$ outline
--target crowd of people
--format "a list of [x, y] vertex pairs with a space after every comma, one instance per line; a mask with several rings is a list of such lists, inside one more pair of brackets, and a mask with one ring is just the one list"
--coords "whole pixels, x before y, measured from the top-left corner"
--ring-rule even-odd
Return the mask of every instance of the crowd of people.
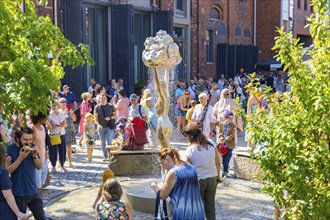
[[[78, 100], [68, 85], [62, 85], [62, 91], [53, 91], [55, 101], [51, 103], [48, 112], [30, 116], [29, 112], [12, 114], [10, 122], [0, 120], [0, 196], [0, 211], [8, 216], [8, 219], [27, 219], [27, 207], [37, 219], [46, 219], [48, 213], [43, 209], [42, 194], [48, 171], [48, 158], [51, 166], [51, 172], [68, 172], [67, 167], [73, 167], [72, 153], [76, 152], [72, 146], [77, 145], [87, 150], [86, 162], [93, 163], [93, 150], [96, 146], [96, 139], [100, 140], [104, 161], [114, 162], [113, 151], [132, 150], [142, 150], [146, 147], [158, 148], [157, 131], [157, 115], [155, 109], [156, 99], [153, 86], [150, 82], [141, 93], [126, 95], [123, 79], [111, 80], [107, 86], [100, 86], [94, 78], [88, 91], [81, 94], [82, 102], [78, 106]], [[173, 205], [172, 211], [173, 219], [205, 219], [215, 219], [215, 194], [217, 184], [228, 174], [229, 162], [237, 141], [237, 135], [243, 131], [242, 118], [236, 113], [239, 108], [245, 109], [248, 114], [254, 111], [257, 105], [267, 109], [267, 103], [256, 94], [248, 94], [243, 87], [250, 81], [242, 71], [232, 79], [226, 79], [223, 74], [217, 82], [210, 78], [191, 79], [189, 83], [183, 80], [178, 80], [175, 95], [176, 136], [180, 140], [187, 139], [189, 145], [185, 153], [185, 160], [180, 159], [178, 152], [169, 146], [165, 149], [161, 149], [159, 155], [160, 164], [167, 172], [163, 187], [159, 187], [156, 183], [151, 183], [151, 187], [156, 193], [160, 201], [170, 197]], [[121, 201], [122, 190], [120, 184], [113, 178], [103, 182], [98, 198], [94, 204], [98, 219], [104, 219], [108, 216], [116, 215], [124, 219], [132, 218], [132, 212], [129, 205]], [[287, 89], [284, 84], [284, 74], [279, 74], [275, 77], [271, 75], [257, 75], [260, 79], [260, 87], [269, 86], [275, 91], [283, 92]], [[225, 153], [219, 150], [219, 146], [223, 146], [227, 149]], [[98, 200], [102, 193], [103, 201], [97, 205]], [[249, 146], [251, 141], [247, 134], [246, 140]], [[79, 124], [77, 132], [74, 123]], [[110, 208], [117, 211], [109, 212]]]

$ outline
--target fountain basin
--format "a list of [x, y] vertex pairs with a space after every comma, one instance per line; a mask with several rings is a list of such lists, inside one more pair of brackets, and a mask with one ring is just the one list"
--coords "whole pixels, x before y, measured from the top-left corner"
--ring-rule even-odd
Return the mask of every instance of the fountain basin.
[[115, 162], [109, 164], [109, 168], [113, 171], [116, 176], [144, 175], [161, 176], [161, 169], [159, 165], [158, 158], [159, 149], [143, 149], [145, 150], [125, 151], [111, 152], [115, 160]]
[[134, 181], [124, 182], [121, 183], [123, 190], [123, 199], [131, 205], [133, 210], [146, 213], [151, 213], [152, 215], [155, 211], [155, 201], [156, 195], [154, 191], [150, 188], [150, 182], [154, 182], [161, 183], [161, 179], [159, 178], [145, 178], [147, 179], [142, 179], [138, 181]]

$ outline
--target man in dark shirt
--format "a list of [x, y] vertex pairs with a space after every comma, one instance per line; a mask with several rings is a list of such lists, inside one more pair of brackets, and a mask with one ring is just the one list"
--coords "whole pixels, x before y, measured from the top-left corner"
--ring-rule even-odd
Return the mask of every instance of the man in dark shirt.
[[69, 91], [70, 87], [67, 85], [65, 85], [61, 88], [63, 88], [63, 92], [60, 92], [59, 94], [61, 98], [65, 98], [67, 102], [67, 104], [68, 110], [73, 109], [73, 110], [77, 109], [77, 105], [76, 98], [75, 94], [73, 92]]
[[108, 104], [107, 102], [107, 98], [105, 94], [100, 94], [101, 104], [98, 104], [95, 108], [94, 113], [96, 120], [95, 120], [97, 125], [98, 125], [99, 134], [101, 141], [102, 150], [104, 155], [104, 161], [108, 160], [109, 156], [106, 150], [106, 144], [111, 145], [113, 139], [115, 135], [115, 120], [114, 122], [116, 115], [115, 108], [112, 104]]
[[12, 162], [6, 169], [11, 175], [11, 180], [13, 185], [12, 189], [18, 207], [21, 212], [25, 213], [28, 206], [33, 214], [35, 219], [46, 219], [43, 208], [43, 202], [38, 192], [36, 183], [35, 168], [40, 170], [42, 166], [42, 162], [39, 157], [36, 147], [32, 146], [32, 142], [34, 133], [34, 129], [27, 127], [18, 128], [15, 132], [15, 143], [11, 145], [7, 148], [7, 154], [12, 158]]
[[269, 74], [266, 78], [266, 83], [268, 87], [274, 88], [274, 79], [272, 75], [273, 74]]

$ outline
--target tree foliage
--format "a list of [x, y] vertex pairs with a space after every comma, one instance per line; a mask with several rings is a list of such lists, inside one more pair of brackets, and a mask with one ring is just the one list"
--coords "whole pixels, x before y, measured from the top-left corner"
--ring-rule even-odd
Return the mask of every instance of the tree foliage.
[[[87, 46], [83, 45], [76, 46], [64, 37], [59, 28], [54, 25], [49, 17], [38, 17], [35, 10], [36, 6], [32, 0], [25, 0], [24, 11], [23, 13], [20, 7], [23, 0], [0, 0], [0, 104], [7, 115], [13, 111], [24, 112], [29, 109], [34, 113], [40, 112], [45, 112], [50, 99], [50, 90], [58, 90], [60, 86], [59, 79], [64, 77], [64, 66], [76, 67], [84, 64], [87, 60], [90, 64], [91, 60], [88, 55]], [[52, 59], [49, 58], [49, 54], [52, 54]], [[43, 0], [40, 2], [44, 3], [47, 1]]]
[[271, 110], [269, 113], [259, 109], [249, 116], [247, 129], [251, 135], [253, 144], [261, 149], [255, 155], [263, 171], [262, 178], [265, 185], [263, 189], [269, 193], [274, 199], [275, 203], [287, 211], [286, 218], [291, 219], [330, 219], [330, 166], [329, 162], [330, 158], [330, 42], [330, 28], [329, 5], [328, 0], [313, 0], [315, 13], [309, 17], [310, 31], [314, 46], [309, 52], [312, 58], [307, 63], [303, 61], [303, 46], [298, 39], [292, 38], [292, 33], [285, 33], [283, 28], [278, 30], [279, 36], [275, 38], [276, 42], [273, 49], [278, 53], [277, 57], [285, 66], [285, 70], [291, 74], [289, 81], [292, 91], [282, 94], [270, 94], [266, 92], [261, 96], [268, 101]]

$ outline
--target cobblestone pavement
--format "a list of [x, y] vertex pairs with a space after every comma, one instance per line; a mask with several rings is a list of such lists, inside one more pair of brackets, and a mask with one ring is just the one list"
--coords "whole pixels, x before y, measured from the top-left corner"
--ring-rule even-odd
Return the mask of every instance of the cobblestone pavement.
[[[73, 168], [68, 168], [68, 174], [61, 171], [55, 173], [51, 173], [51, 183], [44, 191], [44, 203], [48, 212], [52, 215], [53, 219], [94, 219], [94, 213], [92, 208], [92, 204], [97, 194], [98, 187], [101, 182], [102, 174], [103, 170], [107, 168], [107, 163], [102, 161], [103, 157], [100, 148], [100, 143], [98, 142], [95, 150], [92, 163], [88, 163], [86, 157], [86, 150], [76, 147], [77, 151], [73, 156]], [[273, 202], [271, 198], [258, 192], [262, 184], [234, 178], [232, 169], [229, 178], [223, 183], [218, 185], [216, 197], [216, 209], [217, 219], [271, 219], [273, 210]], [[152, 219], [153, 215], [133, 211], [134, 219]], [[185, 148], [186, 144], [181, 141], [177, 141], [172, 138], [171, 145], [176, 147], [182, 152]], [[120, 181], [134, 180], [134, 178], [130, 178], [120, 177]]]

